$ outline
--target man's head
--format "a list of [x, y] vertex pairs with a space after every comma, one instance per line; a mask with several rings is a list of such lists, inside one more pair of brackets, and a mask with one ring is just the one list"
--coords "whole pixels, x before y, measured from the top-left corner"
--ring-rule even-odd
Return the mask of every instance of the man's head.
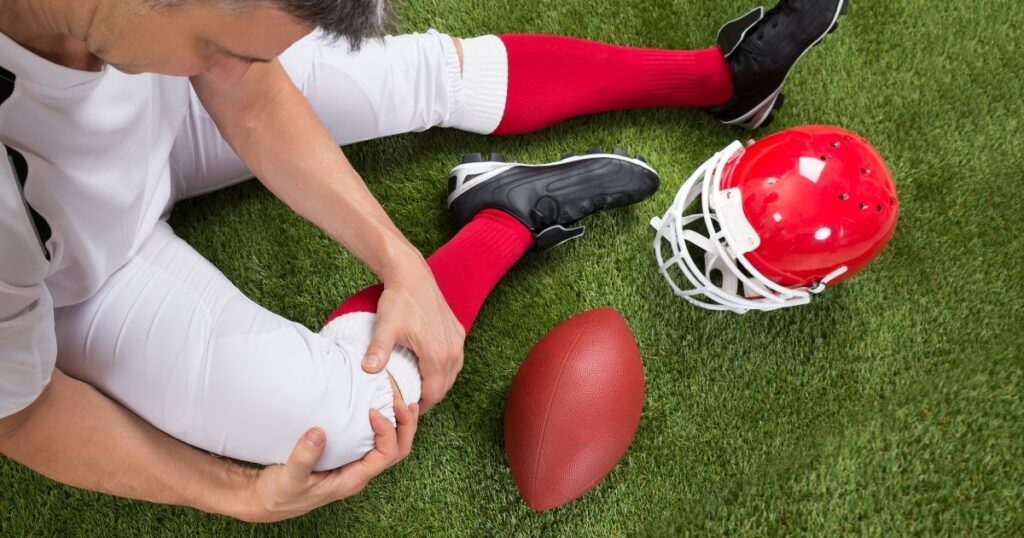
[[251, 64], [272, 60], [300, 38], [320, 26], [330, 36], [347, 39], [357, 48], [365, 38], [381, 35], [390, 25], [393, 17], [388, 0], [101, 0], [86, 40], [90, 51], [104, 61], [126, 72], [151, 72], [174, 75], [189, 76], [206, 73], [225, 83], [232, 83], [242, 76]]

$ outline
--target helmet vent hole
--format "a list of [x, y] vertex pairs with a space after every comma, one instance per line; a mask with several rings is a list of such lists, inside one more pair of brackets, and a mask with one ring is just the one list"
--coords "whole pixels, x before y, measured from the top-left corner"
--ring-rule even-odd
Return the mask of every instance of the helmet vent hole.
[[867, 175], [871, 174], [872, 170], [866, 167], [861, 167], [861, 169], [860, 169], [862, 174]]
[[849, 141], [848, 142], [853, 140], [851, 136], [849, 135], [844, 135], [843, 138], [845, 141]]
[[881, 213], [883, 210], [883, 206], [880, 204], [876, 206], [876, 208], [877, 212]]
[[839, 141], [835, 141], [831, 143], [831, 147], [836, 148], [840, 147], [841, 143]]
[[861, 202], [859, 205], [859, 209], [863, 210], [868, 208], [869, 207], [867, 203]]
[[842, 201], [847, 201], [850, 197], [848, 193], [844, 193], [840, 195], [839, 196], [839, 200]]
[[825, 154], [823, 155], [821, 155], [820, 158], [821, 161], [827, 161], [829, 157], [829, 155]]

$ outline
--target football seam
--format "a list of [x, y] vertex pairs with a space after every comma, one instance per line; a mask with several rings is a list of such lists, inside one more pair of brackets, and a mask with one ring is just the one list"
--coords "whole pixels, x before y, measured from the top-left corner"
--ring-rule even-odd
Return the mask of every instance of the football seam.
[[561, 358], [558, 375], [553, 385], [553, 389], [548, 402], [543, 424], [541, 430], [541, 437], [537, 447], [537, 452], [534, 458], [532, 469], [533, 478], [530, 485], [529, 491], [532, 496], [535, 491], [536, 484], [538, 477], [538, 467], [547, 432], [547, 426], [552, 408], [552, 404], [555, 397], [570, 354], [581, 337], [590, 327], [592, 323], [588, 320], [575, 337], [568, 350]]

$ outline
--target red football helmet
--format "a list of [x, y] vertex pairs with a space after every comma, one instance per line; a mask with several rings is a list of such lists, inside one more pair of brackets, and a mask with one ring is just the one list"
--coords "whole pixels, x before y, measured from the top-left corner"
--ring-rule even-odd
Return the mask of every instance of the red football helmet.
[[[751, 310], [770, 310], [809, 303], [811, 296], [849, 277], [871, 262], [883, 249], [895, 230], [899, 206], [894, 183], [881, 157], [868, 142], [856, 134], [837, 127], [807, 126], [778, 132], [744, 148], [736, 141], [701, 166], [682, 187], [663, 218], [651, 219], [657, 233], [653, 246], [660, 270], [676, 294], [704, 308], [742, 313]], [[680, 272], [692, 286], [681, 287], [675, 275]], [[703, 251], [703, 264], [694, 258]]]

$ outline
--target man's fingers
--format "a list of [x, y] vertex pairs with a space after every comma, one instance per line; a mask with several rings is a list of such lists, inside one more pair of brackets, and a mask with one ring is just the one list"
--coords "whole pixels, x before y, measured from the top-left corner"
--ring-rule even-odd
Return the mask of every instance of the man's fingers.
[[375, 447], [364, 459], [376, 469], [376, 474], [386, 469], [398, 452], [398, 446], [397, 429], [386, 416], [375, 409], [370, 409], [370, 416], [371, 427], [375, 434]]
[[378, 322], [374, 330], [372, 338], [362, 362], [363, 370], [369, 373], [378, 373], [382, 371], [386, 365], [394, 349], [396, 343], [397, 331], [391, 324], [378, 318]]
[[429, 377], [424, 377], [421, 392], [421, 399], [419, 403], [422, 412], [427, 412], [444, 398], [448, 385], [448, 381], [443, 374], [436, 374]]
[[454, 384], [457, 376], [463, 367], [464, 353], [464, 333], [459, 325], [457, 330], [450, 331], [446, 334], [447, 338], [429, 341], [420, 339], [413, 335], [413, 348], [417, 355], [423, 380], [420, 401], [421, 411], [426, 412], [442, 400]]
[[354, 465], [352, 480], [357, 491], [362, 489], [376, 476], [391, 466], [398, 452], [397, 430], [385, 416], [375, 409], [370, 409], [370, 423], [375, 435], [375, 447], [360, 460], [350, 465]]
[[415, 435], [418, 428], [418, 405], [414, 403], [408, 406], [400, 405], [395, 405], [396, 419], [398, 423], [397, 430], [397, 440], [399, 452], [399, 461], [408, 456], [411, 452]]
[[361, 459], [350, 463], [332, 472], [325, 485], [331, 492], [332, 498], [339, 500], [355, 495], [362, 491], [371, 480], [389, 467], [395, 455], [398, 451], [397, 430], [386, 417], [375, 409], [370, 409], [370, 423], [375, 435], [375, 446]]
[[290, 484], [297, 485], [303, 484], [309, 477], [324, 451], [326, 442], [326, 434], [319, 428], [312, 428], [306, 432], [296, 445], [285, 466], [285, 474]]

